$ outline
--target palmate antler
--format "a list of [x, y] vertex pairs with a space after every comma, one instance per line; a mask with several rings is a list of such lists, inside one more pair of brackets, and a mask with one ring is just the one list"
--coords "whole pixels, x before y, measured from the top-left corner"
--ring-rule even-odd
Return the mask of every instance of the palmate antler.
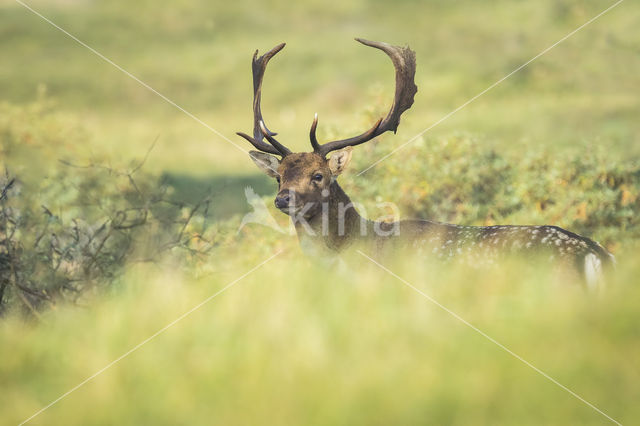
[[[383, 42], [377, 42], [356, 38], [362, 44], [382, 50], [391, 58], [395, 68], [396, 89], [393, 103], [386, 117], [378, 120], [373, 127], [361, 134], [347, 139], [333, 141], [323, 144], [319, 143], [316, 136], [318, 119], [317, 113], [310, 128], [310, 141], [315, 152], [324, 157], [330, 152], [347, 147], [364, 143], [387, 131], [396, 132], [402, 113], [412, 106], [417, 89], [414, 80], [416, 67], [415, 54], [410, 48], [391, 45]], [[263, 121], [260, 106], [262, 80], [266, 66], [269, 60], [284, 47], [282, 43], [256, 60], [258, 51], [254, 54], [253, 61], [254, 95], [254, 138], [242, 133], [237, 134], [249, 141], [258, 149], [264, 152], [284, 156], [292, 152], [273, 138], [275, 133], [269, 131]], [[263, 136], [267, 138], [271, 145], [266, 144], [263, 140]]]
[[368, 141], [387, 131], [391, 131], [395, 133], [399, 124], [401, 114], [412, 106], [417, 89], [414, 80], [416, 68], [415, 52], [410, 49], [392, 45], [382, 42], [377, 42], [356, 38], [362, 44], [382, 50], [391, 58], [395, 68], [396, 87], [394, 101], [390, 110], [386, 117], [377, 121], [372, 128], [357, 136], [346, 139], [333, 141], [320, 145], [316, 139], [317, 115], [315, 117], [310, 130], [311, 145], [315, 151], [324, 157], [330, 152], [349, 146], [354, 146]]
[[[283, 145], [278, 142], [274, 137], [276, 133], [269, 131], [263, 120], [261, 110], [261, 94], [262, 82], [267, 65], [270, 59], [285, 47], [285, 43], [281, 43], [262, 56], [258, 58], [258, 50], [255, 51], [252, 61], [253, 87], [254, 88], [253, 109], [254, 116], [253, 137], [241, 132], [236, 133], [247, 140], [256, 148], [261, 151], [277, 155], [286, 156], [292, 152]], [[267, 144], [262, 140], [265, 136], [271, 145]]]

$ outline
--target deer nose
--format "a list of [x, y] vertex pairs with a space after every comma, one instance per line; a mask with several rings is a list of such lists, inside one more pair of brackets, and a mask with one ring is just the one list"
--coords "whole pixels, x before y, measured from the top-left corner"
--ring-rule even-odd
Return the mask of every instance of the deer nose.
[[275, 199], [275, 206], [280, 209], [282, 209], [288, 207], [290, 202], [290, 196], [289, 192], [284, 194], [278, 194]]

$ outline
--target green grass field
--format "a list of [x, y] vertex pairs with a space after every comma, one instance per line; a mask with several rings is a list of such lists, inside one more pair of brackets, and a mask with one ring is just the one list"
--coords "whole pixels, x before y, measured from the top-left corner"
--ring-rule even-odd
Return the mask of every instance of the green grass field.
[[[327, 270], [304, 257], [294, 236], [251, 223], [238, 232], [243, 215], [250, 211], [243, 192], [250, 186], [270, 205], [277, 185], [259, 172], [245, 153], [14, 1], [0, 0], [0, 166], [5, 170], [0, 189], [15, 177], [6, 199], [0, 198], [0, 424], [18, 424], [56, 400], [27, 424], [103, 425], [108, 424], [446, 424], [583, 424], [636, 423], [640, 417], [640, 279], [640, 97], [640, 6], [626, 0], [481, 96], [382, 163], [358, 177], [358, 172], [413, 137], [612, 5], [614, 1], [380, 1], [238, 2], [34, 0], [27, 4], [237, 144], [249, 148], [234, 132], [252, 130], [250, 56], [285, 41], [288, 47], [268, 66], [261, 103], [268, 124], [294, 150], [309, 150], [308, 129], [315, 111], [320, 115], [320, 140], [360, 133], [387, 110], [393, 95], [393, 72], [387, 57], [352, 40], [359, 37], [410, 45], [417, 53], [417, 97], [397, 132], [355, 149], [352, 167], [340, 180], [345, 190], [375, 218], [379, 201], [396, 202], [402, 215], [463, 224], [556, 224], [600, 241], [617, 256], [618, 267], [605, 294], [593, 295], [543, 268], [513, 262], [498, 270], [471, 270], [404, 256], [384, 261], [397, 279], [356, 253], [346, 257], [347, 271]], [[20, 257], [19, 272], [2, 267], [6, 253]], [[95, 256], [77, 249], [90, 236]], [[16, 281], [26, 282], [41, 298], [19, 289]], [[284, 229], [288, 219], [273, 209], [274, 217]], [[543, 376], [513, 353], [548, 375]]]

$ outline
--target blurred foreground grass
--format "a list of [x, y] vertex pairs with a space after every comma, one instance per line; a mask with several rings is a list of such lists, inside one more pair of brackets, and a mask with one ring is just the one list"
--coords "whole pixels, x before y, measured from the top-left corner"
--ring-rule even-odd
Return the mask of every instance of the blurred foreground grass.
[[[350, 273], [337, 275], [302, 261], [292, 246], [287, 251], [240, 281], [196, 311], [34, 419], [33, 424], [437, 424], [607, 424], [607, 419], [375, 266], [354, 259]], [[586, 297], [580, 289], [555, 282], [545, 270], [525, 275], [521, 265], [479, 277], [477, 271], [408, 267], [405, 260], [388, 266], [419, 288], [623, 424], [633, 424], [638, 417], [640, 336], [638, 325], [638, 266], [624, 261], [611, 290], [599, 298]], [[244, 273], [268, 256], [246, 247], [245, 257], [210, 260], [215, 272], [195, 279], [175, 271], [145, 266], [131, 269], [122, 280], [123, 288], [86, 309], [64, 309], [48, 312], [40, 326], [26, 326], [14, 317], [0, 322], [0, 333], [3, 344], [0, 376], [4, 389], [0, 404], [4, 425], [21, 421]]]
[[[71, 278], [62, 270], [48, 278], [30, 277], [37, 290], [60, 290], [55, 298], [39, 307], [42, 320], [36, 322], [15, 293], [5, 293], [0, 329], [0, 424], [20, 422], [279, 250], [284, 252], [34, 419], [35, 424], [602, 424], [608, 420], [358, 255], [348, 259], [349, 271], [338, 275], [306, 261], [293, 237], [251, 224], [238, 233], [241, 215], [249, 210], [241, 193], [246, 185], [265, 195], [275, 190], [275, 184], [257, 173], [245, 155], [99, 59], [13, 1], [0, 1], [0, 162], [19, 183], [4, 202], [25, 227], [18, 242], [27, 265], [49, 265], [30, 246], [37, 230], [73, 235], [75, 225], [113, 224], [123, 209], [148, 207], [160, 190], [173, 209], [150, 209], [153, 224], [123, 235], [124, 259], [100, 258], [101, 273], [72, 282], [82, 296], [67, 298], [57, 286]], [[478, 2], [464, 1], [240, 2], [104, 2], [64, 1], [28, 3], [229, 137], [251, 127], [250, 55], [286, 40], [290, 45], [272, 64], [265, 81], [264, 116], [294, 149], [307, 149], [309, 120], [317, 110], [321, 117], [321, 139], [360, 132], [388, 107], [394, 84], [387, 59], [350, 41], [354, 35], [413, 46], [418, 56], [418, 95], [395, 137], [387, 135], [355, 152], [353, 169], [341, 179], [348, 193], [376, 218], [378, 201], [395, 201], [403, 215], [467, 224], [554, 223], [598, 239], [617, 254], [619, 266], [609, 291], [595, 298], [545, 271], [518, 264], [483, 273], [404, 259], [387, 259], [392, 270], [625, 425], [640, 417], [636, 403], [640, 398], [640, 281], [640, 167], [638, 162], [640, 62], [636, 4], [627, 1], [488, 93], [404, 150], [358, 178], [357, 173], [613, 3], [604, 1]], [[151, 258], [145, 255], [176, 228], [184, 242]], [[156, 141], [137, 178], [139, 194], [127, 177]], [[187, 222], [191, 207], [205, 197], [210, 201]]]

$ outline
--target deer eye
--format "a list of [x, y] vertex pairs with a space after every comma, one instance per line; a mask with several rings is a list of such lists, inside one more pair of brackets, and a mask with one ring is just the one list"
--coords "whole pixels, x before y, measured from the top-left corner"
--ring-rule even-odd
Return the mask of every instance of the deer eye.
[[312, 180], [318, 182], [322, 181], [323, 177], [323, 175], [319, 173], [313, 175]]
[[280, 176], [276, 176], [276, 180], [279, 185], [281, 180], [280, 177]]

